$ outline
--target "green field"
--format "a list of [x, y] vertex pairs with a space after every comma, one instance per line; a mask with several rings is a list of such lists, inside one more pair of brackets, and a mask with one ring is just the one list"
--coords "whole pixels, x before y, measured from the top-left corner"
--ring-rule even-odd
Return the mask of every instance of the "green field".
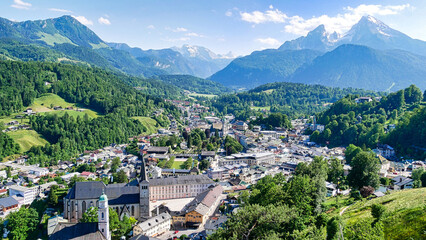
[[255, 110], [259, 111], [263, 110], [270, 111], [271, 106], [270, 108], [270, 106], [262, 107], [258, 107], [254, 106], [250, 108], [253, 110]]
[[16, 119], [15, 116], [18, 115], [23, 115], [21, 114], [14, 114], [10, 116], [1, 116], [0, 119], [0, 124], [3, 125], [12, 121], [16, 121], [15, 120], [22, 124], [28, 124], [29, 120], [30, 119], [24, 118], [26, 119]]
[[370, 200], [364, 200], [357, 202], [346, 210], [342, 216], [345, 224], [351, 225], [364, 218], [372, 218], [371, 213], [371, 206], [374, 204], [383, 204], [386, 208], [386, 212], [383, 221], [384, 225], [385, 239], [426, 239], [426, 188], [418, 188], [392, 192], [391, 194], [378, 198]]
[[183, 165], [185, 161], [177, 161], [175, 160], [171, 168], [174, 169], [172, 168], [179, 169], [184, 169], [183, 166]]
[[187, 95], [190, 97], [194, 97], [193, 98], [199, 97], [203, 97], [210, 98], [217, 97], [217, 95], [211, 94], [204, 94], [192, 93]]
[[147, 129], [148, 130], [144, 133], [146, 134], [150, 134], [157, 133], [159, 127], [157, 127], [157, 121], [149, 117], [132, 117], [132, 118], [140, 121]]
[[40, 134], [33, 130], [17, 130], [19, 131], [8, 132], [7, 134], [16, 142], [20, 145], [22, 153], [27, 151], [33, 146], [43, 146], [48, 143], [45, 139], [42, 138]]
[[79, 112], [75, 110], [55, 110], [51, 107], [57, 106], [61, 106], [63, 108], [69, 107], [73, 107], [75, 109], [81, 109], [75, 104], [66, 102], [64, 99], [57, 95], [55, 94], [49, 93], [47, 94], [46, 94], [41, 97], [35, 99], [34, 102], [29, 108], [32, 108], [34, 112], [35, 111], [39, 113], [45, 113], [47, 112], [57, 114], [61, 116], [67, 111], [69, 115], [74, 116], [80, 116], [82, 117], [87, 113], [89, 117], [94, 118], [98, 117], [99, 115], [98, 113], [89, 109], [84, 109], [84, 111], [83, 112]]
[[268, 94], [270, 94], [275, 90], [273, 89], [269, 89], [267, 90], [261, 91]]

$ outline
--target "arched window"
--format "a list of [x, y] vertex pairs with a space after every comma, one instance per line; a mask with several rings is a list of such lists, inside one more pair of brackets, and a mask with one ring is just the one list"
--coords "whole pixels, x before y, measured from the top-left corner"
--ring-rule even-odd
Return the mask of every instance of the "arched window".
[[104, 212], [102, 212], [101, 215], [102, 219], [104, 219]]
[[131, 215], [134, 216], [135, 215], [134, 212], [134, 206], [132, 206], [131, 209]]
[[85, 213], [86, 211], [86, 203], [84, 200], [82, 203], [82, 213]]

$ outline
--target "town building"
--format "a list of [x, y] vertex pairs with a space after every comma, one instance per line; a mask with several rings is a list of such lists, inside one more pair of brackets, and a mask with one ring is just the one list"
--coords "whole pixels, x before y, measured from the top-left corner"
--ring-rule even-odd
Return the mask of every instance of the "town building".
[[95, 181], [81, 182], [77, 182], [69, 191], [67, 195], [64, 199], [64, 218], [72, 222], [78, 221], [86, 210], [93, 206], [98, 206], [98, 197], [103, 191], [108, 196], [109, 206], [117, 212], [120, 218], [124, 216], [133, 217], [140, 220], [149, 218], [151, 214], [149, 210], [150, 201], [156, 200], [160, 200], [179, 198], [194, 197], [198, 194], [204, 191], [210, 186], [215, 184], [212, 180], [205, 175], [190, 175], [156, 178], [148, 179], [145, 168], [145, 164], [142, 164], [142, 169], [139, 178], [127, 184], [110, 184], [106, 185], [102, 182]]
[[[90, 223], [72, 223], [55, 221], [52, 223], [57, 223], [52, 233], [49, 237], [50, 240], [60, 240], [64, 239], [83, 240], [111, 240], [111, 234], [109, 228], [109, 211], [108, 198], [105, 194], [101, 194], [97, 199], [98, 205], [98, 222]], [[54, 226], [50, 226], [51, 228]]]
[[205, 223], [209, 216], [214, 212], [220, 201], [220, 197], [222, 193], [223, 189], [221, 185], [213, 186], [199, 194], [189, 203], [185, 206], [182, 212], [185, 216], [185, 223], [187, 227], [194, 227], [196, 228], [201, 225]]
[[143, 235], [151, 237], [154, 237], [164, 233], [165, 232], [170, 230], [172, 216], [168, 213], [162, 213], [157, 216], [151, 218], [147, 220], [136, 225], [133, 229], [133, 236]]
[[270, 164], [274, 164], [275, 162], [275, 154], [271, 152], [261, 152], [259, 153], [241, 153], [233, 154], [224, 158], [219, 160], [219, 165], [222, 166], [227, 165], [231, 165], [245, 163], [251, 166], [255, 165]]

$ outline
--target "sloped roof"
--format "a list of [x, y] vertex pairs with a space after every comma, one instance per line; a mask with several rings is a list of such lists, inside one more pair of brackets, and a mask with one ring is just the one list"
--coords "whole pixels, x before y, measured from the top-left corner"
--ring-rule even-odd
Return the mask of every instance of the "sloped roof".
[[16, 199], [10, 196], [11, 197], [1, 198], [0, 199], [0, 206], [6, 207], [10, 207], [16, 205], [20, 204], [19, 203]]
[[197, 184], [212, 184], [214, 183], [208, 176], [204, 175], [185, 175], [187, 176], [183, 176], [171, 177], [161, 178], [149, 179], [150, 186], [159, 186], [176, 185]]
[[59, 223], [56, 227], [52, 234], [49, 238], [51, 240], [61, 240], [65, 239], [82, 240], [106, 240], [102, 233], [98, 230], [98, 223]]

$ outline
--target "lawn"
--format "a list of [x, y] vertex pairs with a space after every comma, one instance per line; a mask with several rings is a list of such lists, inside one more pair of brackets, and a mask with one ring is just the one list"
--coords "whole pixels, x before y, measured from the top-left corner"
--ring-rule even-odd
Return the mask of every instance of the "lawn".
[[21, 152], [25, 152], [29, 150], [32, 146], [43, 146], [47, 143], [49, 143], [43, 138], [42, 138], [40, 134], [33, 130], [19, 130], [17, 131], [9, 132], [7, 133], [13, 140], [19, 144], [21, 148]]
[[132, 118], [140, 121], [147, 129], [148, 130], [144, 133], [146, 134], [150, 134], [157, 133], [157, 131], [159, 127], [157, 127], [157, 121], [149, 117], [132, 117]]
[[362, 200], [349, 207], [342, 216], [346, 224], [353, 224], [363, 218], [372, 218], [371, 213], [371, 206], [374, 204], [383, 204], [386, 208], [386, 212], [383, 220], [384, 224], [385, 239], [426, 239], [426, 232], [424, 231], [426, 228], [426, 205], [425, 201], [426, 197], [426, 188], [420, 188], [418, 189], [412, 189], [397, 191], [383, 197], [370, 200]]
[[177, 161], [175, 160], [171, 168], [171, 169], [175, 168], [173, 169], [184, 169], [183, 166], [183, 165], [185, 161]]

